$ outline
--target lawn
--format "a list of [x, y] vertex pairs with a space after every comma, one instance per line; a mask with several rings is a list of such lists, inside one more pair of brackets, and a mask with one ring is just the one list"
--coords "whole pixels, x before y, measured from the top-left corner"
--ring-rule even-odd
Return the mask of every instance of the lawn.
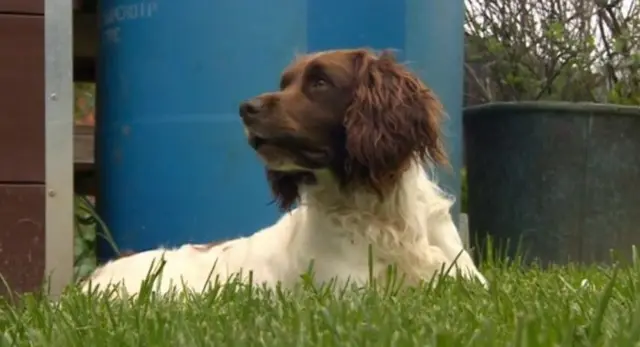
[[216, 288], [201, 295], [187, 294], [170, 298], [158, 298], [146, 292], [136, 299], [109, 301], [99, 295], [82, 295], [71, 289], [55, 304], [33, 295], [23, 296], [17, 305], [1, 304], [0, 309], [0, 346], [94, 347], [149, 346], [359, 346], [604, 346], [621, 347], [638, 345], [640, 334], [639, 266], [633, 265], [618, 268], [580, 267], [556, 267], [544, 270], [536, 268], [522, 270], [516, 266], [487, 264], [482, 268], [493, 285], [488, 291], [477, 284], [445, 279], [439, 285], [398, 291], [385, 283], [359, 290], [355, 289], [330, 291], [326, 288], [314, 288], [303, 277], [300, 290], [290, 292], [262, 290], [253, 286], [228, 285], [235, 290]]
[[[315, 288], [302, 278], [300, 289], [294, 292], [270, 291], [232, 284], [200, 295], [190, 294], [168, 298], [157, 298], [147, 292], [136, 300], [110, 301], [97, 295], [82, 295], [71, 288], [56, 305], [34, 294], [12, 299], [20, 304], [0, 303], [0, 346], [93, 347], [160, 346], [278, 346], [485, 346], [489, 347], [512, 346], [606, 346], [619, 347], [640, 345], [640, 262], [617, 268], [603, 267], [556, 266], [544, 270], [489, 262], [481, 267], [491, 283], [489, 291], [477, 284], [445, 279], [438, 286], [399, 291], [384, 283], [371, 288], [330, 291], [326, 288]], [[101, 223], [89, 201], [77, 199], [76, 275], [81, 278], [95, 268], [95, 225]]]

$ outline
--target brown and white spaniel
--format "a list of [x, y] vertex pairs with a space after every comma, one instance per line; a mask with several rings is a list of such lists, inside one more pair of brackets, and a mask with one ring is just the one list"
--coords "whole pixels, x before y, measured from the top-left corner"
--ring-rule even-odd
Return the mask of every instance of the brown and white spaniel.
[[156, 249], [118, 259], [98, 268], [90, 279], [92, 286], [122, 283], [129, 294], [137, 293], [152, 264], [164, 260], [164, 266], [153, 288], [164, 293], [172, 287], [201, 290], [215, 278], [224, 280], [239, 273], [246, 281], [251, 270], [253, 282], [274, 286], [278, 283], [291, 288], [313, 263], [313, 277], [317, 284], [329, 282], [366, 284], [372, 277], [384, 279], [391, 264], [407, 284], [416, 284], [423, 280], [428, 281], [444, 268], [450, 269], [449, 274], [486, 281], [463, 246], [449, 211], [452, 202], [429, 177], [424, 167], [428, 162], [446, 165], [447, 159], [440, 139], [439, 128], [443, 113], [441, 105], [432, 91], [387, 52], [378, 55], [364, 49], [319, 52], [297, 58], [282, 74], [279, 90], [260, 95], [241, 104], [240, 113], [248, 141], [266, 167], [266, 175], [276, 202], [285, 213], [275, 224], [249, 236], [228, 241], [210, 247], [188, 244], [175, 249]]

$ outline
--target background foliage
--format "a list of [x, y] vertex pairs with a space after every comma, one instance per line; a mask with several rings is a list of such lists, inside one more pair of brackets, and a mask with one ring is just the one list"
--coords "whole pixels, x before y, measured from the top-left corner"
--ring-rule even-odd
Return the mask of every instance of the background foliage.
[[559, 101], [580, 101], [640, 105], [640, 0], [466, 0], [465, 28], [466, 34], [466, 65], [467, 85], [472, 94], [472, 104], [494, 101], [548, 100]]

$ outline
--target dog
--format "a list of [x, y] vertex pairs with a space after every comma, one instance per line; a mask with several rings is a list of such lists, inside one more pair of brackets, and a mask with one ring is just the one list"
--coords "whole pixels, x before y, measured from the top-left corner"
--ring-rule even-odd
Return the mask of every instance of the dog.
[[463, 245], [449, 211], [453, 202], [429, 176], [427, 166], [449, 163], [441, 141], [440, 124], [444, 117], [442, 106], [433, 92], [389, 52], [376, 53], [366, 48], [317, 52], [298, 57], [282, 72], [279, 90], [262, 94], [240, 104], [239, 113], [248, 142], [265, 166], [267, 179], [278, 207], [285, 213], [276, 223], [249, 236], [226, 241], [212, 246], [187, 244], [175, 249], [155, 249], [113, 260], [98, 268], [83, 284], [85, 290], [117, 283], [130, 295], [138, 293], [153, 264], [164, 264], [152, 290], [162, 293], [182, 289], [203, 290], [215, 279], [223, 281], [232, 277], [272, 287], [292, 288], [311, 267], [314, 284], [333, 283], [339, 286], [350, 284], [365, 285], [372, 280], [387, 280], [392, 267], [405, 285], [416, 285], [441, 273], [487, 283]]

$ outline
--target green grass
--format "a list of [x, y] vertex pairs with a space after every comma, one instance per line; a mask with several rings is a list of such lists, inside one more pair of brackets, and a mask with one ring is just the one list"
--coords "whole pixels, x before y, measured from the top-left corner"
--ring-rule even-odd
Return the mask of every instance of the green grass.
[[[71, 288], [56, 305], [36, 295], [23, 296], [16, 305], [0, 303], [0, 346], [45, 346], [50, 347], [123, 346], [278, 346], [485, 346], [489, 347], [508, 346], [637, 346], [640, 339], [640, 267], [634, 265], [618, 269], [591, 267], [555, 267], [544, 270], [537, 268], [522, 270], [518, 267], [488, 264], [482, 269], [493, 284], [488, 291], [477, 284], [444, 279], [439, 286], [398, 291], [382, 285], [368, 288], [330, 291], [326, 288], [315, 288], [303, 279], [301, 289], [292, 292], [268, 291], [251, 286], [229, 285], [224, 290], [219, 287], [201, 295], [185, 294], [168, 298], [158, 298], [145, 291], [138, 299], [110, 301], [98, 295], [83, 295]], [[590, 286], [580, 286], [584, 278], [590, 279]]]
[[92, 203], [85, 197], [76, 195], [74, 200], [75, 216], [74, 249], [74, 278], [83, 278], [89, 275], [97, 267], [96, 250], [97, 225], [99, 221], [96, 214]]
[[[111, 301], [98, 295], [83, 295], [71, 287], [55, 305], [38, 294], [0, 301], [0, 346], [86, 347], [165, 346], [272, 346], [276, 347], [295, 346], [491, 346], [609, 346], [613, 347], [640, 346], [640, 264], [634, 263], [616, 270], [611, 267], [556, 266], [545, 270], [488, 262], [481, 268], [492, 284], [489, 291], [474, 283], [444, 279], [438, 286], [399, 291], [384, 285], [357, 290], [330, 290], [311, 286], [309, 280], [301, 280], [301, 288], [294, 292], [271, 291], [235, 284], [215, 288], [201, 295], [185, 294], [160, 299], [145, 291], [138, 299]], [[81, 278], [95, 268], [96, 225], [101, 223], [89, 201], [79, 198], [77, 202], [76, 255], [76, 275]], [[584, 278], [591, 283], [582, 287]]]

